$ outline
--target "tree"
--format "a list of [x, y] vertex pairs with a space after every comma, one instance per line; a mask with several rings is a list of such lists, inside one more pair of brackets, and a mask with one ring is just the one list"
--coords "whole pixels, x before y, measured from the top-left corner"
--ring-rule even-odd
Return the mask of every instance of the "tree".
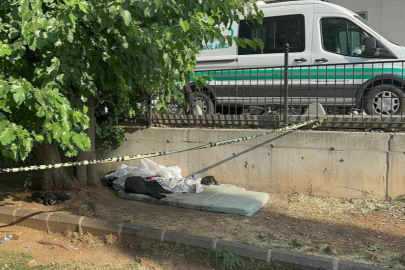
[[[124, 133], [117, 127], [119, 118], [123, 116], [133, 116], [145, 109], [145, 104], [140, 104], [148, 94], [159, 100], [156, 109], [162, 110], [169, 99], [182, 100], [182, 92], [178, 90], [195, 75], [196, 58], [205, 43], [219, 40], [222, 44], [235, 42], [241, 46], [263, 46], [258, 40], [241, 40], [235, 37], [221, 35], [221, 30], [229, 28], [233, 22], [238, 22], [241, 14], [249, 21], [261, 21], [263, 14], [248, 0], [168, 0], [3, 0], [0, 4], [0, 148], [2, 159], [24, 160], [33, 151], [39, 164], [61, 162], [60, 152], [77, 160], [96, 158], [95, 140], [97, 136], [105, 140], [104, 147], [108, 148], [113, 143], [122, 141]], [[73, 188], [98, 184], [97, 169], [93, 166], [76, 167], [74, 175], [70, 175], [63, 169], [42, 171], [43, 189], [62, 188]], [[108, 108], [108, 116], [101, 122], [95, 118]], [[198, 84], [202, 84], [204, 79], [196, 77]]]

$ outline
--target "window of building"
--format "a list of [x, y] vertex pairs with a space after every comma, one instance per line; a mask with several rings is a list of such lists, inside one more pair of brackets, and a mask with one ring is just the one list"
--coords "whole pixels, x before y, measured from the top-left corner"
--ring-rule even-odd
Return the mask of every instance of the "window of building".
[[[305, 49], [305, 20], [303, 15], [290, 15], [288, 16], [267, 17], [263, 19], [263, 25], [242, 20], [240, 26], [239, 37], [242, 38], [252, 39], [257, 38], [263, 42], [264, 46], [263, 54], [280, 53], [284, 52], [285, 43], [289, 43], [290, 47], [290, 52], [303, 52]], [[262, 54], [260, 48], [254, 49], [249, 47], [245, 49], [246, 48], [239, 47], [239, 55]]]
[[369, 35], [359, 27], [350, 21], [346, 19], [342, 18], [325, 18], [321, 20], [322, 34], [322, 38], [323, 48], [327, 51], [338, 54], [342, 55], [351, 56], [361, 56], [362, 50], [362, 46], [364, 38], [368, 37]]

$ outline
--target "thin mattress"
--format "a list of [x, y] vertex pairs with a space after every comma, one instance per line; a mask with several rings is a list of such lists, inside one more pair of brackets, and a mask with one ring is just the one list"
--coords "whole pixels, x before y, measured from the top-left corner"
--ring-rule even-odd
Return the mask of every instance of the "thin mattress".
[[220, 213], [226, 213], [247, 216], [251, 216], [261, 209], [269, 200], [269, 194], [260, 192], [248, 191], [242, 189], [223, 186], [204, 186], [204, 191], [198, 194], [194, 193], [178, 194], [180, 193], [170, 194], [165, 198], [161, 200], [158, 200], [146, 195], [141, 194], [127, 193], [122, 189], [118, 191], [118, 197], [125, 199], [144, 202], [192, 209]]

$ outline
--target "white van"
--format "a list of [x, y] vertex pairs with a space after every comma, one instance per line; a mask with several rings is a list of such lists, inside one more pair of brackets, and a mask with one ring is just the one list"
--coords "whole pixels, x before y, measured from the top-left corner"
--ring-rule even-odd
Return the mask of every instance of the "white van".
[[289, 61], [290, 95], [289, 99], [291, 106], [304, 107], [316, 102], [328, 107], [363, 108], [367, 114], [402, 115], [405, 111], [404, 96], [404, 63], [397, 60], [405, 60], [405, 48], [391, 42], [354, 12], [337, 5], [317, 0], [301, 0], [266, 4], [262, 2], [257, 4], [265, 15], [262, 25], [242, 21], [238, 24], [234, 24], [231, 31], [226, 33], [247, 39], [260, 38], [264, 45], [264, 51], [238, 47], [234, 44], [221, 46], [219, 42], [205, 45], [203, 52], [199, 55], [196, 70], [198, 75], [208, 75], [212, 78], [207, 87], [201, 92], [196, 91], [197, 99], [202, 100], [204, 114], [213, 114], [216, 107], [238, 107], [238, 112], [246, 106], [281, 107], [283, 103], [283, 81], [284, 49], [285, 43], [289, 43], [290, 47]]

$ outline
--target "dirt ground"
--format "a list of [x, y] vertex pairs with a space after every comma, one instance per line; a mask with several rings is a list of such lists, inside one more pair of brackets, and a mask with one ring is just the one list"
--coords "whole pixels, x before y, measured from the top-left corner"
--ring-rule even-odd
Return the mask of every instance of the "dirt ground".
[[0, 269], [21, 269], [12, 265], [19, 264], [31, 267], [41, 267], [40, 269], [129, 269], [137, 270], [144, 269], [162, 270], [167, 269], [175, 270], [179, 269], [204, 270], [213, 268], [201, 263], [192, 262], [184, 258], [183, 254], [152, 254], [151, 250], [143, 248], [141, 244], [134, 244], [130, 245], [119, 243], [109, 242], [90, 235], [75, 238], [69, 235], [55, 234], [50, 234], [43, 232], [21, 227], [17, 227], [12, 229], [14, 237], [19, 239], [14, 239], [0, 246]]
[[[405, 201], [382, 202], [371, 200], [320, 198], [297, 195], [290, 196], [280, 195], [270, 195], [270, 201], [264, 208], [252, 217], [245, 217], [233, 215], [212, 213], [124, 200], [117, 197], [115, 191], [109, 188], [90, 189], [71, 193], [74, 199], [52, 207], [48, 207], [32, 202], [29, 197], [31, 190], [22, 189], [23, 180], [15, 181], [0, 180], [0, 205], [11, 205], [27, 208], [49, 211], [60, 211], [80, 215], [124, 222], [129, 222], [140, 225], [182, 232], [271, 248], [280, 248], [385, 266], [394, 267], [398, 269], [405, 269]], [[121, 256], [121, 260], [125, 261], [126, 256]]]

